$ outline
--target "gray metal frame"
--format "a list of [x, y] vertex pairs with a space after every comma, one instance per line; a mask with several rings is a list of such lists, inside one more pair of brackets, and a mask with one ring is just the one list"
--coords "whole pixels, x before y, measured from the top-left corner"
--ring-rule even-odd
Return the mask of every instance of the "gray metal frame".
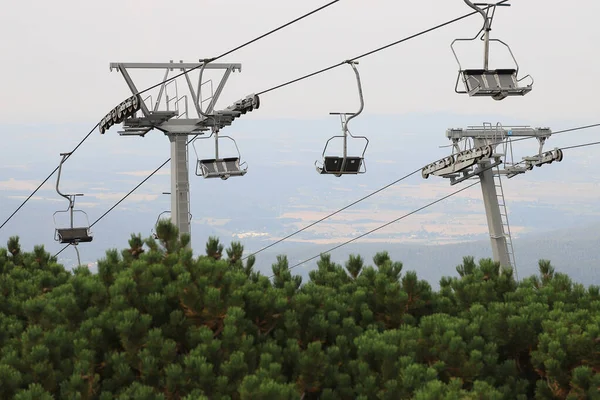
[[[498, 174], [505, 175], [509, 178], [530, 171], [533, 167], [562, 160], [562, 152], [557, 149], [544, 153], [543, 148], [546, 141], [552, 134], [551, 128], [543, 127], [533, 128], [526, 126], [508, 126], [486, 124], [479, 126], [470, 126], [465, 129], [459, 128], [449, 128], [445, 136], [453, 142], [453, 155], [445, 159], [456, 158], [458, 154], [473, 154], [473, 158], [478, 159], [474, 162], [467, 163], [465, 158], [460, 166], [454, 159], [446, 166], [442, 168], [442, 159], [424, 167], [421, 175], [426, 179], [430, 174], [450, 178], [452, 185], [465, 179], [458, 180], [459, 174], [472, 176], [471, 171], [464, 169], [475, 165], [480, 158], [477, 148], [461, 150], [458, 143], [467, 139], [479, 140], [486, 146], [492, 146], [491, 158], [501, 157], [503, 168], [498, 170]], [[536, 155], [525, 157], [519, 162], [514, 161], [512, 146], [512, 138], [520, 138], [535, 137], [539, 143], [539, 150]]]
[[[334, 136], [327, 140], [322, 155], [323, 160], [319, 167], [319, 160], [315, 161], [315, 165], [316, 169], [319, 174], [331, 174], [337, 177], [344, 175], [354, 175], [366, 173], [366, 164], [364, 159], [364, 155], [369, 143], [368, 137], [353, 135], [348, 128], [349, 121], [361, 114], [364, 108], [364, 99], [360, 75], [356, 66], [359, 62], [348, 60], [347, 62], [352, 68], [355, 74], [357, 83], [360, 103], [359, 110], [355, 113], [343, 113], [333, 112], [329, 115], [339, 115], [342, 126], [342, 135]], [[348, 157], [347, 152], [347, 144], [348, 136], [357, 139], [362, 139], [367, 141], [360, 157]], [[343, 138], [343, 153], [342, 157], [336, 156], [326, 156], [326, 152], [330, 141], [335, 138]], [[328, 159], [334, 158], [338, 159], [336, 161], [341, 159], [341, 164], [339, 170], [331, 171], [327, 170]], [[357, 161], [359, 162], [358, 168], [355, 170], [348, 171], [347, 164], [348, 161], [352, 162]]]
[[[543, 152], [544, 143], [552, 134], [551, 128], [543, 127], [533, 128], [526, 126], [518, 126], [506, 127], [499, 124], [493, 125], [488, 123], [480, 126], [470, 126], [465, 129], [461, 128], [451, 128], [446, 131], [446, 137], [452, 141], [452, 155], [422, 167], [422, 177], [426, 179], [431, 175], [439, 176], [450, 179], [450, 184], [454, 185], [469, 179], [480, 179], [489, 232], [494, 260], [505, 266], [512, 266], [516, 272], [516, 266], [508, 216], [501, 179], [501, 175], [512, 177], [530, 170], [536, 166], [562, 160], [563, 154], [560, 149]], [[520, 163], [509, 163], [506, 158], [510, 149], [512, 159], [512, 141], [513, 137], [524, 138], [536, 138], [540, 144], [538, 154], [530, 157], [524, 157]], [[460, 145], [461, 141], [466, 144], [463, 150]], [[471, 143], [471, 148], [466, 148], [467, 143]], [[504, 163], [504, 169], [499, 168]]]
[[[203, 115], [201, 108], [202, 100], [201, 96], [202, 72], [199, 77], [196, 92], [188, 74], [184, 75], [192, 98], [191, 101], [198, 118], [190, 118], [187, 106], [184, 114], [189, 116], [181, 119], [179, 110], [159, 110], [159, 105], [169, 85], [176, 81], [169, 81], [169, 73], [176, 70], [182, 72], [198, 69], [224, 70], [224, 74], [216, 90], [212, 95], [207, 111], [211, 113], [232, 72], [241, 71], [241, 63], [209, 63], [209, 59], [196, 63], [172, 62], [166, 63], [140, 63], [118, 62], [110, 63], [110, 69], [120, 72], [134, 96], [138, 96], [138, 90], [132, 79], [128, 69], [163, 69], [165, 72], [154, 107], [150, 109], [143, 98], [140, 105], [141, 116], [134, 115], [122, 120], [124, 129], [118, 133], [122, 135], [134, 135], [143, 136], [152, 129], [156, 128], [166, 133], [187, 135], [194, 134], [202, 134], [215, 125], [215, 119]], [[218, 123], [220, 128], [231, 125], [234, 119], [242, 114], [236, 110], [228, 108], [223, 111]], [[178, 97], [178, 90], [176, 90], [176, 104], [182, 101], [186, 104], [191, 103], [187, 96]], [[170, 101], [166, 100], [167, 107]]]

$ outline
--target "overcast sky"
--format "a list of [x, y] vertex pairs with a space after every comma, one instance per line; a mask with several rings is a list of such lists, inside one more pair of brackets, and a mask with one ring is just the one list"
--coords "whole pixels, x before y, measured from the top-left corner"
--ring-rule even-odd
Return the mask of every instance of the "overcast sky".
[[[220, 54], [328, 2], [323, 0], [285, 1], [116, 1], [35, 0], [6, 3], [0, 14], [0, 64], [4, 81], [0, 98], [0, 132], [6, 142], [0, 152], [0, 189], [22, 197], [35, 187], [59, 161], [58, 153], [70, 150], [111, 109], [131, 94], [119, 72], [109, 72], [109, 62], [194, 62]], [[600, 2], [589, 0], [576, 1], [577, 8], [559, 0], [511, 1], [512, 7], [498, 8], [491, 35], [509, 44], [519, 63], [521, 75], [530, 74], [535, 80], [534, 90], [526, 96], [497, 101], [487, 98], [472, 98], [454, 93], [458, 67], [449, 46], [453, 39], [474, 36], [483, 25], [478, 15], [359, 60], [365, 98], [365, 110], [359, 126], [399, 132], [378, 143], [376, 130], [371, 129], [372, 145], [366, 159], [384, 162], [376, 152], [403, 148], [409, 145], [419, 146], [421, 158], [410, 162], [425, 164], [445, 155], [437, 146], [447, 141], [443, 135], [446, 127], [473, 125], [484, 121], [548, 126], [559, 129], [598, 121], [596, 88], [600, 88], [600, 58], [595, 53], [600, 37], [597, 20]], [[369, 51], [472, 11], [460, 0], [431, 0], [424, 3], [392, 0], [345, 0], [218, 61], [242, 63], [242, 72], [233, 74], [216, 108], [224, 108], [233, 101]], [[331, 111], [355, 111], [357, 104], [355, 79], [350, 66], [344, 66], [261, 96], [261, 108], [243, 117], [244, 122], [230, 128], [240, 134], [261, 131], [261, 121], [279, 119], [330, 120], [322, 129], [306, 130], [305, 135], [316, 134], [306, 164], [314, 175], [313, 159], [320, 155], [322, 143], [339, 129], [327, 114]], [[112, 203], [169, 155], [166, 139], [157, 131], [144, 138], [120, 138], [115, 127], [103, 136], [96, 131], [72, 160], [66, 176], [77, 176], [75, 169], [93, 168], [107, 178], [90, 199]], [[277, 140], [277, 127], [272, 135], [260, 137], [261, 142], [243, 142], [250, 162], [269, 163], [269, 152], [296, 149], [293, 135]], [[457, 47], [464, 67], [482, 67], [483, 43], [476, 41]], [[161, 177], [159, 184], [141, 189], [136, 201], [157, 200], [161, 191], [168, 191], [168, 176]], [[509, 68], [513, 66], [504, 47], [491, 46], [491, 67]], [[140, 89], [163, 80], [163, 71], [131, 75]], [[570, 161], [574, 172], [582, 165], [591, 166], [594, 148], [579, 151], [588, 158]], [[549, 183], [533, 191], [549, 202], [557, 187]], [[403, 164], [383, 179], [385, 184], [416, 167]], [[597, 130], [570, 140], [557, 141], [563, 146], [595, 138]], [[66, 185], [79, 192], [78, 180], [67, 180]], [[438, 178], [435, 184], [448, 192], [448, 182]], [[56, 197], [50, 181], [43, 195]], [[0, 223], [10, 213], [0, 204]], [[381, 181], [363, 180], [373, 191]], [[573, 188], [560, 191], [562, 195], [590, 189]], [[343, 179], [342, 187], [352, 191], [354, 183]], [[347, 204], [346, 198], [337, 198], [333, 208]], [[521, 178], [524, 186], [541, 177]], [[155, 212], [169, 202], [164, 197]]]
[[[6, 2], [0, 14], [0, 61], [4, 79], [0, 111], [0, 122], [95, 122], [130, 93], [119, 73], [109, 71], [109, 62], [122, 61], [144, 62], [191, 61], [215, 56], [327, 2], [311, 0], [298, 2], [275, 0], [246, 1], [242, 0], [218, 1], [197, 0], [169, 2], [155, 0], [87, 2], [72, 0]], [[454, 93], [457, 65], [449, 47], [454, 38], [475, 36], [483, 21], [478, 15], [361, 60], [360, 68], [367, 100], [365, 114], [394, 114], [443, 111], [464, 114], [493, 112], [531, 120], [533, 125], [565, 113], [574, 118], [590, 118], [597, 113], [596, 88], [600, 87], [600, 58], [593, 52], [600, 38], [596, 17], [600, 11], [600, 3], [593, 0], [580, 0], [573, 3], [555, 0], [511, 1], [512, 7], [499, 7], [491, 34], [510, 44], [524, 74], [531, 74], [535, 80], [534, 90], [522, 99], [498, 102], [488, 99], [472, 99]], [[280, 32], [232, 54], [221, 61], [242, 63], [243, 71], [232, 78], [223, 98], [224, 103], [352, 57], [471, 11], [462, 0], [400, 1], [396, 0], [342, 1]], [[355, 107], [353, 72], [345, 66], [264, 96], [262, 110], [252, 118], [320, 117], [332, 109]], [[461, 53], [477, 67], [481, 65], [482, 47], [480, 41], [461, 46]], [[493, 46], [491, 60], [502, 60], [506, 54], [504, 48]], [[160, 81], [163, 73], [158, 71], [150, 83]]]

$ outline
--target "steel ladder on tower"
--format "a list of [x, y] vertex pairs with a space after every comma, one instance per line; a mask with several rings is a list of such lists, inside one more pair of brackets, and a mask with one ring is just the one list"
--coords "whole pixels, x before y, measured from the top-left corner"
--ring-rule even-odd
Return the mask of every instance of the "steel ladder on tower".
[[514, 272], [516, 280], [518, 281], [518, 277], [511, 232], [509, 223], [508, 216], [499, 167], [498, 165], [496, 168], [496, 173], [494, 173], [494, 183], [496, 190], [496, 194], [499, 206], [502, 223], [503, 234], [506, 240], [506, 244], [509, 261]]

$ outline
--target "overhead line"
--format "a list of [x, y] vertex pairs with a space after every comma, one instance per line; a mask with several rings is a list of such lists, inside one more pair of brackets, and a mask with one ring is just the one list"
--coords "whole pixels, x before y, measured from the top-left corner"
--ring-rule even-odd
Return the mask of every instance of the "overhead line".
[[[598, 127], [600, 127], [600, 123], [596, 123], [594, 124], [584, 125], [572, 128], [565, 129], [557, 131], [551, 134], [554, 135], [571, 132]], [[594, 142], [583, 145], [579, 145], [570, 147], [562, 148], [560, 149], [565, 150], [580, 147], [584, 147], [596, 144], [600, 142]], [[528, 140], [536, 138], [532, 136], [530, 137], [526, 137], [511, 139], [512, 143], [517, 142], [524, 140]], [[516, 165], [524, 164], [527, 161], [523, 160], [513, 165]]]
[[[334, 0], [305, 14], [274, 29], [228, 51], [212, 59], [212, 61], [219, 59], [270, 35], [326, 8], [340, 1], [341, 0]], [[21, 204], [0, 226], [1, 230], [16, 214], [56, 172], [60, 168], [56, 167], [52, 172]], [[151, 86], [136, 94], [139, 95], [171, 81], [183, 75], [187, 74], [193, 70], [201, 67], [203, 65], [200, 65], [168, 79], [155, 85]], [[64, 160], [65, 161], [87, 140], [99, 125], [99, 121], [79, 143]]]
[[[433, 27], [380, 47], [350, 59], [338, 63], [311, 73], [275, 86], [257, 93], [257, 95], [261, 95], [295, 83], [320, 74], [341, 66], [345, 64], [349, 61], [355, 61], [381, 51], [415, 38], [459, 21], [479, 13], [477, 10], [437, 25]], [[488, 8], [502, 4], [510, 0], [503, 0], [495, 4], [483, 8], [483, 10]]]
[[[169, 158], [158, 167], [149, 175], [145, 178], [137, 185], [124, 196], [116, 203], [105, 212], [90, 225], [90, 229], [95, 225], [127, 198], [136, 190], [140, 187], [153, 176], [161, 169], [170, 162], [171, 158]], [[59, 252], [54, 255], [55, 258], [60, 254], [67, 248], [69, 247], [69, 244], [62, 248]], [[197, 134], [194, 138], [190, 139], [186, 144], [188, 144], [194, 140], [198, 136]]]
[[553, 135], [565, 133], [575, 131], [592, 128], [595, 127], [600, 127], [600, 123], [596, 123], [594, 124], [586, 125], [573, 128], [566, 129], [553, 132]]
[[[433, 27], [388, 44], [367, 52], [348, 60], [349, 61], [360, 59], [391, 47], [443, 27], [461, 20], [473, 15], [478, 14], [478, 12], [471, 12], [462, 16], [461, 16], [437, 25]], [[324, 68], [320, 70], [285, 83], [276, 86], [258, 93], [256, 94], [260, 95], [308, 78], [335, 68], [346, 63], [347, 61], [346, 61]], [[263, 37], [285, 27], [329, 6], [340, 0], [333, 1], [286, 24], [262, 36]], [[157, 87], [192, 71], [194, 69], [202, 67], [198, 66], [183, 72], [137, 93], [140, 94]], [[210, 60], [213, 61], [233, 51], [232, 50]], [[510, 0], [502, 0], [494, 5], [500, 5]], [[252, 40], [235, 49], [238, 49], [253, 42]], [[490, 4], [487, 8], [494, 6]]]
[[[91, 228], [95, 225], [109, 213], [113, 210], [143, 184], [148, 180], [163, 167], [171, 160], [170, 158], [167, 160], [156, 169], [148, 176], [137, 185], [116, 203], [105, 212], [89, 226]], [[61, 254], [64, 250], [70, 246], [70, 244], [68, 244], [59, 251], [53, 256], [56, 257]]]
[[[450, 194], [443, 197], [415, 210], [376, 228], [338, 245], [324, 252], [296, 264], [287, 269], [289, 270], [293, 269], [317, 258], [323, 254], [327, 254], [353, 242], [364, 237], [384, 228], [409, 216], [429, 207], [480, 183], [480, 180], [472, 184], [453, 192]], [[562, 147], [561, 150], [567, 150], [596, 145], [600, 145], [600, 141], [596, 141], [572, 146]], [[567, 129], [561, 132], [556, 133], [563, 133], [578, 130], [581, 128], [575, 128], [571, 129]], [[587, 128], [598, 126], [600, 124], [588, 125]], [[270, 278], [275, 277], [272, 274]], [[491, 166], [486, 169], [492, 168]]]
[[[479, 13], [474, 11], [430, 28], [386, 45], [370, 51], [348, 60], [306, 75], [257, 93], [259, 95], [272, 91], [330, 70], [342, 65], [349, 61], [353, 61], [373, 54], [422, 35], [469, 17]], [[384, 189], [383, 188], [339, 210], [288, 236], [254, 253], [256, 254], [269, 248], [306, 229], [350, 207]], [[268, 33], [261, 36], [261, 38], [266, 36], [282, 28], [300, 20], [335, 3], [340, 0], [336, 0], [331, 2]], [[198, 66], [179, 74], [160, 83], [152, 86], [138, 93], [141, 94], [188, 73], [202, 66]], [[161, 168], [169, 162], [170, 158], [118, 202], [117, 205], [121, 202], [138, 188]], [[600, 123], [556, 132], [554, 134], [600, 126]], [[246, 43], [233, 50], [225, 53], [210, 60], [213, 61], [224, 56], [257, 40], [258, 38]], [[508, 2], [510, 0], [504, 0], [486, 7], [488, 8]], [[103, 217], [115, 207], [113, 207], [102, 216]], [[386, 188], [398, 182], [395, 182], [385, 187]], [[190, 139], [187, 144], [191, 143]], [[418, 170], [411, 174], [417, 173]], [[517, 139], [516, 141], [524, 139]], [[66, 247], [61, 250], [62, 252]]]
[[566, 150], [578, 148], [591, 146], [594, 145], [599, 145], [600, 143], [600, 141], [595, 141], [597, 142], [592, 142], [584, 144], [579, 145], [575, 145], [566, 147], [562, 147], [559, 149], [563, 150]]
[[[557, 131], [556, 132], [552, 132], [551, 136], [570, 132], [576, 131], [593, 128], [596, 127], [600, 127], [600, 123], [593, 123], [595, 124], [584, 125], [573, 128], [566, 129]], [[526, 140], [534, 138], [535, 137], [524, 137], [522, 138], [518, 138], [510, 140], [514, 143], [519, 141]]]
[[[325, 252], [307, 259], [292, 266], [287, 269], [291, 270], [295, 268], [313, 260], [320, 257], [322, 254], [326, 254], [338, 249], [355, 241], [373, 233], [399, 221], [440, 202], [451, 197], [476, 185], [481, 182], [477, 181], [467, 186], [453, 192], [436, 200], [425, 205], [389, 222], [369, 231], [349, 240], [338, 245], [330, 249]], [[271, 275], [270, 278], [274, 277], [276, 275]]]
[[[345, 210], [402, 181], [413, 175], [423, 168], [420, 168], [396, 180], [373, 192], [322, 218], [312, 223], [273, 243], [258, 250], [243, 258], [244, 261], [252, 255], [255, 255], [288, 239]], [[170, 161], [170, 157], [154, 171], [127, 194], [117, 203], [102, 215], [99, 219], [94, 222], [91, 226], [95, 225], [101, 219], [105, 216], [129, 196], [151, 177], [155, 174]], [[555, 134], [580, 130], [600, 126], [600, 122], [599, 124], [595, 124], [571, 128], [556, 132]], [[597, 144], [600, 144], [600, 142], [593, 142], [583, 145], [579, 145], [563, 148], [563, 150], [579, 147], [589, 146]], [[56, 254], [55, 257], [57, 256], [69, 246], [67, 245]], [[195, 138], [195, 137], [187, 142], [188, 146]], [[518, 140], [529, 139], [531, 138], [518, 139]], [[394, 221], [386, 225], [386, 226], [392, 223], [397, 221]], [[313, 259], [306, 261], [305, 262], [311, 261]], [[420, 209], [414, 212], [420, 211]], [[375, 230], [383, 228], [381, 227]], [[361, 238], [359, 237], [353, 240]], [[432, 206], [435, 202], [431, 204]]]
[[421, 170], [420, 168], [406, 175], [367, 195], [324, 217], [282, 238], [273, 243], [258, 250], [243, 258], [242, 261], [280, 243], [290, 238], [335, 215], [361, 202], [386, 189], [406, 179], [415, 174]]
[[[257, 251], [250, 254], [242, 259], [243, 260], [248, 258], [272, 247], [290, 238], [339, 213], [355, 205], [380, 192], [394, 185], [420, 171], [423, 168], [419, 168], [411, 173], [393, 182], [350, 204], [296, 231], [280, 239], [269, 245], [262, 248]], [[555, 132], [554, 134], [564, 133], [569, 132], [596, 127], [600, 126], [600, 122], [599, 124], [594, 124], [567, 129]], [[599, 144], [600, 142], [591, 143], [562, 148], [564, 150], [580, 147], [582, 147]], [[513, 141], [532, 139], [532, 137], [514, 139]], [[518, 163], [519, 164], [525, 161]]]
[[131, 190], [122, 198], [104, 213], [91, 224], [90, 227], [91, 229], [95, 225], [101, 220], [109, 213], [121, 203], [126, 199], [136, 190], [148, 180], [168, 163], [170, 162], [171, 158], [167, 160], [157, 168], [148, 176], [137, 185]]
[[[0, 226], [1, 230], [17, 213], [39, 190], [58, 170], [60, 168], [57, 166], [42, 182], [17, 208]], [[64, 161], [68, 160], [73, 153], [87, 140], [99, 125], [98, 122], [90, 131], [76, 146], [65, 158]]]
[[[211, 62], [215, 61], [261, 39], [274, 33], [286, 27], [330, 6], [340, 1], [341, 0], [334, 0], [293, 20], [270, 31], [264, 34], [220, 55], [214, 58], [209, 59], [210, 63]], [[189, 69], [170, 78], [149, 87], [135, 94], [139, 95], [169, 82], [177, 78], [187, 74], [193, 71], [202, 67], [201, 63], [200, 65]]]
[[44, 180], [17, 208], [3, 223], [4, 224], [0, 225], [0, 229], [5, 226], [20, 209], [37, 193], [37, 191], [55, 174], [59, 167], [57, 166]]
[[218, 56], [216, 59], [219, 59], [236, 51], [268, 36], [286, 27], [303, 19], [324, 9], [340, 1], [341, 0], [334, 0], [295, 19], [287, 23], [264, 34], [241, 45]]

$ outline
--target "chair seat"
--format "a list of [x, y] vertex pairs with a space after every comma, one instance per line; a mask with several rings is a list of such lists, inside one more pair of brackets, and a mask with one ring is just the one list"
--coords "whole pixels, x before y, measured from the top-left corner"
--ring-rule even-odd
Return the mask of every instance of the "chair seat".
[[205, 178], [220, 178], [225, 179], [231, 176], [242, 176], [246, 174], [247, 170], [240, 167], [239, 158], [237, 157], [230, 157], [232, 158], [212, 159], [204, 159], [198, 161], [202, 174], [201, 175]]
[[517, 80], [517, 71], [514, 69], [498, 69], [494, 70], [472, 69], [462, 71], [464, 81], [467, 91], [470, 96], [484, 96], [493, 97], [498, 100], [500, 100], [508, 96], [524, 95], [533, 89], [529, 86], [520, 87]]
[[86, 227], [79, 227], [75, 228], [57, 228], [57, 235], [61, 243], [65, 243], [69, 244], [91, 242], [93, 239], [93, 237], [89, 235], [89, 229]]
[[330, 156], [325, 156], [323, 164], [323, 168], [319, 168], [319, 172], [322, 174], [358, 174], [363, 160], [361, 157], [347, 157], [344, 164], [344, 157]]

